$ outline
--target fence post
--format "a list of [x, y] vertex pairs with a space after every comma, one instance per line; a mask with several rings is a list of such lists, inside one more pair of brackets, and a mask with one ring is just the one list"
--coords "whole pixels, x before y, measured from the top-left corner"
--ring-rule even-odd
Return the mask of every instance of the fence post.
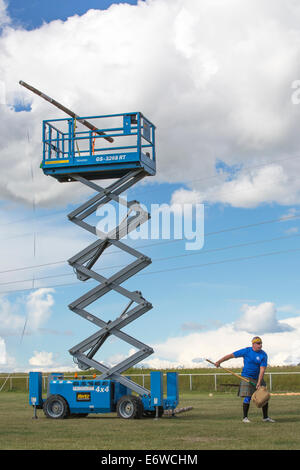
[[215, 387], [215, 391], [217, 391], [217, 376], [218, 375], [214, 374]]
[[192, 391], [192, 374], [190, 374], [190, 391]]
[[269, 374], [270, 382], [269, 381], [270, 384], [270, 391], [272, 391], [272, 373]]

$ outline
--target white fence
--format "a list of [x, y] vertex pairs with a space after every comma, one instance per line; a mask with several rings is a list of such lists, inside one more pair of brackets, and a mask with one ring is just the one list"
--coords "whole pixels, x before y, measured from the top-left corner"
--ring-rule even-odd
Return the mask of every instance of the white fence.
[[[217, 391], [218, 387], [218, 378], [220, 378], [226, 376], [231, 376], [231, 374], [219, 373], [216, 373], [212, 374], [178, 374], [181, 375], [189, 375], [190, 379], [190, 384], [189, 389], [193, 391], [193, 386], [192, 377], [195, 376], [213, 376], [214, 378], [214, 390]], [[272, 380], [273, 376], [284, 375], [300, 375], [300, 372], [266, 372], [265, 375], [265, 379], [269, 378], [269, 382], [268, 387], [269, 391], [272, 391], [273, 384]]]
[[[198, 377], [206, 377], [208, 376], [213, 378], [213, 387], [216, 392], [221, 385], [226, 385], [230, 386], [232, 384], [222, 384], [221, 382], [222, 378], [230, 376], [233, 377], [228, 373], [220, 373], [186, 374], [182, 374], [178, 373], [179, 377], [184, 377], [188, 379], [188, 387], [191, 392], [193, 389], [193, 378]], [[24, 376], [7, 375], [9, 376], [0, 376], [0, 390], [14, 390], [14, 381], [22, 379], [26, 382], [24, 384], [27, 391], [29, 387], [29, 379], [28, 375]], [[289, 376], [296, 375], [300, 375], [300, 372], [266, 372], [265, 377], [268, 382], [268, 389], [272, 392], [273, 384], [273, 377], [283, 375]], [[145, 388], [145, 378], [150, 376], [150, 374], [130, 374], [131, 378], [135, 377], [142, 378], [142, 384]], [[43, 378], [43, 386], [45, 390], [47, 386], [47, 374]], [[74, 379], [74, 375], [66, 375], [63, 377], [67, 378]], [[91, 374], [84, 377], [88, 380], [92, 378]], [[235, 384], [239, 384], [236, 378], [235, 380]], [[83, 376], [79, 376], [79, 380], [81, 380]], [[300, 380], [299, 385], [300, 387]]]

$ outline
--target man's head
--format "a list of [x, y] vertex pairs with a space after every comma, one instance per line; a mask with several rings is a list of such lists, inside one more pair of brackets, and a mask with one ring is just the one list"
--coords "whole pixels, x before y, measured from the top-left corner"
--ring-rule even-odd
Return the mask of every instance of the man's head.
[[254, 351], [260, 351], [262, 348], [262, 339], [258, 336], [254, 336], [256, 337], [252, 338], [252, 347]]

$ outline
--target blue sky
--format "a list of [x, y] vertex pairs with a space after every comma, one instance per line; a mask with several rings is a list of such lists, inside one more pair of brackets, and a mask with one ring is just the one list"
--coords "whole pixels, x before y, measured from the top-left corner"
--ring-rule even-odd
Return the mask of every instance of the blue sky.
[[113, 2], [109, 0], [89, 0], [85, 1], [79, 0], [63, 0], [65, 1], [54, 0], [50, 2], [41, 2], [38, 0], [30, 0], [25, 2], [21, 0], [12, 0], [8, 2], [8, 13], [13, 21], [24, 26], [28, 31], [40, 27], [44, 22], [48, 23], [54, 20], [60, 20], [64, 21], [69, 17], [75, 15], [82, 15], [91, 9], [99, 9], [104, 10], [110, 7], [111, 4], [126, 3], [136, 5], [138, 0], [121, 0]]
[[[254, 334], [263, 335], [265, 348], [273, 364], [300, 363], [295, 341], [299, 328], [299, 187], [297, 181], [299, 139], [295, 130], [299, 111], [290, 101], [291, 82], [297, 79], [292, 60], [286, 76], [271, 86], [269, 76], [284, 59], [288, 44], [266, 64], [264, 56], [256, 58], [252, 52], [257, 40], [265, 52], [269, 52], [268, 38], [249, 36], [251, 47], [245, 49], [238, 66], [230, 48], [232, 37], [246, 48], [243, 34], [235, 24], [233, 33], [229, 32], [230, 18], [223, 33], [225, 40], [211, 39], [209, 27], [200, 34], [195, 26], [202, 24], [203, 14], [195, 1], [182, 6], [176, 1], [168, 12], [166, 0], [147, 2], [75, 1], [53, 2], [21, 1], [10, 0], [7, 4], [5, 25], [0, 39], [8, 50], [6, 71], [1, 72], [6, 88], [6, 102], [1, 108], [10, 126], [2, 125], [3, 135], [7, 135], [9, 144], [0, 149], [0, 157], [5, 168], [0, 196], [1, 256], [0, 282], [1, 304], [0, 347], [2, 351], [0, 370], [70, 369], [73, 361], [67, 350], [95, 331], [87, 322], [68, 310], [67, 305], [88, 290], [88, 284], [78, 282], [67, 264], [49, 264], [65, 260], [94, 239], [67, 221], [66, 214], [88, 196], [42, 175], [39, 166], [41, 148], [40, 133], [42, 119], [64, 117], [49, 105], [18, 88], [17, 81], [22, 78], [86, 115], [141, 109], [157, 126], [157, 177], [128, 191], [128, 200], [137, 199], [149, 208], [151, 204], [198, 202], [204, 204], [204, 247], [194, 252], [185, 250], [186, 240], [137, 240], [128, 242], [152, 258], [152, 265], [126, 283], [128, 289], [139, 290], [155, 307], [127, 328], [127, 332], [155, 348], [155, 354], [144, 362], [152, 366], [204, 366], [203, 362], [192, 362], [196, 358], [208, 356], [214, 359], [247, 345]], [[128, 355], [129, 346], [113, 339], [103, 349], [103, 360], [109, 362]], [[98, 305], [106, 320], [117, 317], [124, 305], [114, 294]], [[13, 132], [25, 154], [24, 163], [11, 172], [6, 158], [15, 158], [16, 152], [11, 138]], [[292, 27], [293, 19], [291, 14], [280, 31], [273, 31], [273, 42], [279, 43], [282, 35]], [[104, 266], [117, 265], [120, 259], [112, 254], [103, 261]], [[218, 13], [204, 2], [211, 25]], [[255, 74], [248, 76], [247, 70], [260, 69], [260, 82]], [[255, 28], [249, 3], [249, 30]], [[106, 16], [88, 11], [100, 8], [107, 11]], [[220, 88], [219, 83], [228, 85], [227, 96]], [[32, 318], [21, 338], [26, 318]], [[22, 44], [25, 49], [18, 52], [14, 44]], [[237, 16], [245, 14], [232, 4]], [[285, 99], [277, 103], [278, 90]], [[59, 18], [62, 25], [53, 24]]]

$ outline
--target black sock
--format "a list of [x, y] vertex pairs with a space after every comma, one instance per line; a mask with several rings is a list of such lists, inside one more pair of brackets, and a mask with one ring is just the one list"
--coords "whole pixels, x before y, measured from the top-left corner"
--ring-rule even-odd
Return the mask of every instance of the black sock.
[[263, 417], [264, 419], [268, 418], [268, 403], [266, 403], [262, 408], [263, 413]]
[[243, 416], [244, 418], [248, 417], [248, 413], [249, 407], [250, 406], [249, 403], [243, 403]]

